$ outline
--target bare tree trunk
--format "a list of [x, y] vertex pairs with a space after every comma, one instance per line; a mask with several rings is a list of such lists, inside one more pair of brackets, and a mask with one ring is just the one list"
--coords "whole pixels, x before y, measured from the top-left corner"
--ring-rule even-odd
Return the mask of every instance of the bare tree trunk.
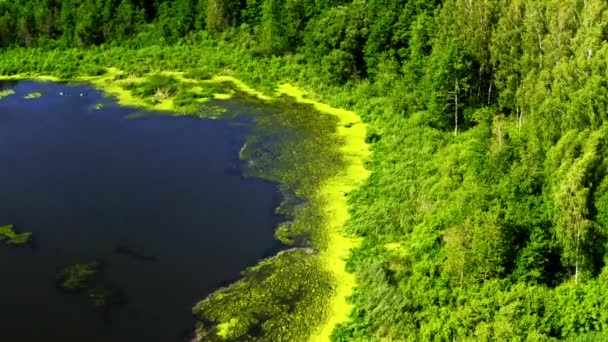
[[541, 51], [545, 51], [544, 50], [542, 43], [542, 38], [540, 30], [537, 27], [536, 29], [537, 35], [539, 48]]
[[575, 284], [578, 284], [579, 268], [579, 250], [580, 230], [580, 223], [577, 223], [577, 228], [576, 245], [576, 249], [575, 253], [576, 253], [575, 273]]
[[522, 108], [518, 106], [517, 109], [517, 124], [518, 130], [519, 132], [521, 128], [523, 123], [523, 110]]
[[479, 68], [478, 72], [477, 87], [477, 97], [480, 98], [481, 96], [481, 86], [482, 80], [481, 82], [482, 76], [481, 77], [482, 72], [482, 68]]
[[499, 149], [502, 149], [502, 133], [501, 129], [502, 123], [499, 123], [498, 128], [498, 137], [499, 145]]
[[488, 94], [488, 99], [487, 104], [490, 105], [491, 101], [492, 85], [493, 81], [492, 83], [493, 78], [494, 68], [492, 68], [492, 73], [490, 78], [490, 82]]
[[458, 86], [458, 82], [456, 79], [455, 84], [455, 91], [454, 95], [455, 107], [455, 117], [454, 115], [455, 125], [454, 136], [457, 136], [458, 134], [458, 96], [459, 90]]

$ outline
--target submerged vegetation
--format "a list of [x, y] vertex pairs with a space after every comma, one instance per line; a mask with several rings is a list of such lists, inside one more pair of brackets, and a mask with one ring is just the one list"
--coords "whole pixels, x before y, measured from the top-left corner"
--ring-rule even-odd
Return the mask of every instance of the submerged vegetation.
[[[306, 90], [309, 97], [359, 113], [370, 129], [366, 130], [344, 113], [323, 114], [323, 108], [291, 103], [288, 97], [270, 103], [290, 115], [256, 116], [261, 128], [248, 143], [243, 156], [255, 161], [252, 174], [279, 181], [310, 204], [297, 209], [294, 223], [277, 231], [282, 240], [313, 246], [313, 255], [296, 248], [245, 271], [243, 280], [210, 296], [194, 309], [202, 318], [199, 336], [209, 340], [324, 340], [335, 325], [330, 337], [337, 341], [559, 340], [586, 341], [605, 339], [608, 315], [606, 252], [608, 219], [607, 140], [607, 4], [598, 0], [536, 1], [532, 0], [356, 1], [244, 1], [222, 0], [140, 2], [127, 0], [66, 2], [24, 0], [0, 3], [0, 46], [11, 47], [1, 53], [0, 74], [21, 77], [46, 75], [64, 79], [85, 78], [129, 103], [168, 109], [186, 107], [209, 94], [189, 90], [208, 82], [219, 84], [221, 74], [243, 80], [235, 83], [243, 95], [272, 100], [279, 84], [290, 82]], [[299, 144], [261, 148], [278, 139], [269, 127], [291, 127], [290, 120], [307, 129], [293, 132]], [[357, 282], [345, 273], [338, 262], [332, 271], [326, 265], [344, 256], [327, 252], [334, 246], [356, 246], [347, 263]], [[138, 96], [119, 86], [115, 71], [146, 79]], [[346, 221], [346, 230], [361, 239], [332, 240], [326, 233]], [[372, 145], [368, 182], [355, 189], [365, 179], [363, 139]], [[357, 131], [357, 138], [347, 144], [349, 130]], [[349, 306], [344, 300], [354, 286]], [[301, 293], [291, 288], [291, 283], [302, 287]], [[290, 172], [284, 165], [298, 165]]]
[[31, 241], [32, 233], [30, 232], [16, 233], [14, 229], [14, 225], [5, 225], [0, 227], [0, 241], [5, 240], [6, 244], [11, 245], [23, 245], [28, 243]]
[[93, 305], [95, 307], [102, 310], [106, 315], [108, 310], [115, 308], [120, 307], [126, 304], [126, 298], [124, 294], [119, 290], [106, 285], [107, 286], [96, 287], [89, 289], [86, 293], [87, 298]]
[[95, 308], [100, 310], [105, 319], [107, 319], [111, 309], [125, 305], [126, 301], [126, 297], [122, 291], [108, 284], [106, 280], [101, 277], [102, 265], [99, 261], [92, 261], [94, 262], [76, 264], [68, 266], [59, 272], [56, 278], [56, 283], [59, 290], [69, 294], [79, 294], [85, 297], [91, 304]]
[[67, 292], [80, 292], [90, 287], [93, 279], [98, 272], [101, 266], [99, 262], [89, 262], [91, 263], [76, 264], [67, 267], [60, 272], [57, 277], [57, 284], [60, 289]]

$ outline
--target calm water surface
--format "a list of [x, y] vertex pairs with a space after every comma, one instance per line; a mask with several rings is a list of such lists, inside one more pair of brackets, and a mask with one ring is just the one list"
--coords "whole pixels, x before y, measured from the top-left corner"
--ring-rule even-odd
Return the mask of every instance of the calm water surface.
[[[212, 291], [238, 278], [240, 271], [281, 248], [273, 236], [274, 228], [281, 219], [273, 214], [281, 198], [277, 185], [260, 180], [243, 178], [238, 152], [250, 130], [247, 120], [226, 121], [156, 115], [135, 119], [124, 119], [137, 110], [118, 106], [90, 87], [23, 81], [0, 85], [0, 89], [14, 89], [16, 94], [0, 100], [0, 224], [15, 224], [18, 231], [32, 231], [35, 238], [33, 246], [13, 248], [0, 244], [0, 341], [70, 341], [164, 342], [188, 340], [193, 328], [192, 306]], [[122, 291], [127, 301], [124, 306], [103, 314], [82, 296], [61, 293], [55, 286], [56, 273], [65, 266], [99, 259], [103, 263], [102, 282]], [[22, 98], [33, 91], [40, 91], [43, 97], [27, 100]], [[117, 253], [117, 249], [132, 251], [132, 255]], [[104, 103], [102, 110], [93, 109], [96, 103]]]

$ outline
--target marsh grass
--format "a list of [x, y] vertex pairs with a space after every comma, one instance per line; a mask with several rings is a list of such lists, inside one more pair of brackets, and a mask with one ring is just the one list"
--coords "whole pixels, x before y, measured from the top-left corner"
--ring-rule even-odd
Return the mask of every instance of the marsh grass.
[[177, 94], [180, 89], [180, 84], [175, 78], [168, 76], [157, 74], [145, 78], [142, 82], [137, 82], [133, 79], [128, 78], [126, 83], [124, 83], [123, 88], [130, 91], [134, 95], [141, 98], [145, 98], [153, 96], [155, 98], [159, 97], [160, 98], [165, 99]]

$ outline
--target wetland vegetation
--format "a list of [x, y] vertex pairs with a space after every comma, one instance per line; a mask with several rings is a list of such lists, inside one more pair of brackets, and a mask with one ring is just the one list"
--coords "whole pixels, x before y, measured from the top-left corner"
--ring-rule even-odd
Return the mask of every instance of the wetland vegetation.
[[[244, 271], [242, 279], [195, 305], [194, 312], [201, 317], [198, 337], [205, 340], [426, 341], [510, 340], [515, 341], [603, 341], [608, 324], [607, 274], [608, 182], [606, 178], [608, 11], [604, 0], [291, 1], [273, 0], [80, 1], [22, 0], [0, 3], [1, 74], [9, 78], [40, 77], [69, 80], [87, 80], [126, 103], [187, 114], [214, 113], [212, 99], [235, 94], [283, 115], [255, 115], [258, 126], [241, 154], [252, 161], [251, 175], [276, 181], [308, 204], [295, 209], [295, 221], [281, 226], [275, 235], [298, 248], [283, 252]], [[306, 127], [296, 144], [274, 145], [278, 133], [270, 128]], [[306, 91], [306, 97], [284, 83], [293, 84]], [[340, 261], [347, 256], [347, 273]], [[223, 88], [229, 79], [235, 87]]]

